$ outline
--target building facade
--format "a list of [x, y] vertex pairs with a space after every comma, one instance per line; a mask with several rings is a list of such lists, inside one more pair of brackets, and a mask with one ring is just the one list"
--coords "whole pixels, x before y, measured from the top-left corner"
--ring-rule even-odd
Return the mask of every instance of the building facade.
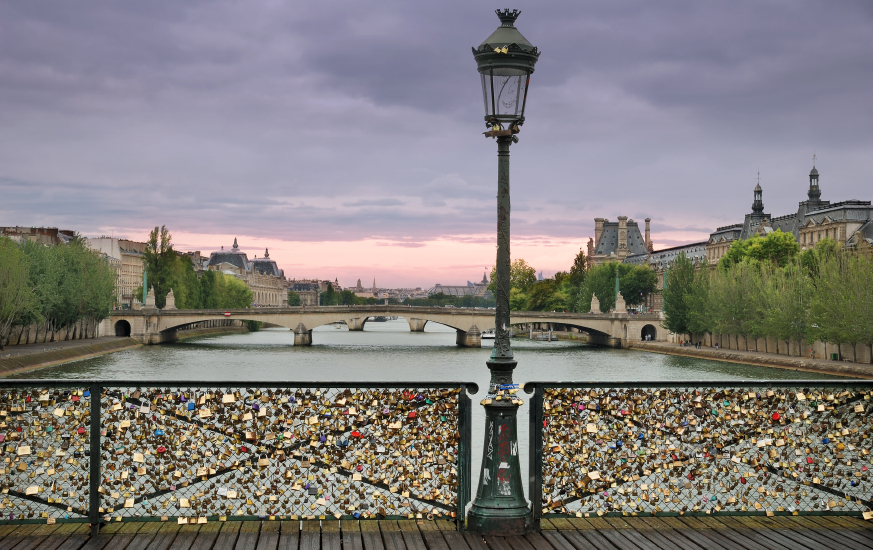
[[645, 237], [641, 233], [637, 222], [625, 216], [619, 216], [617, 222], [610, 222], [605, 218], [595, 218], [595, 235], [593, 239], [589, 239], [587, 249], [588, 266], [591, 267], [609, 261], [617, 261], [622, 262], [629, 257], [645, 255], [654, 248], [650, 236], [650, 218], [645, 218]]
[[87, 245], [92, 249], [118, 260], [117, 278], [116, 287], [119, 306], [123, 308], [134, 307], [133, 302], [142, 303], [142, 296], [134, 296], [134, 291], [143, 284], [143, 276], [144, 262], [143, 257], [147, 244], [145, 243], [111, 237], [86, 238]]
[[283, 270], [279, 269], [275, 261], [269, 258], [268, 248], [263, 258], [256, 258], [249, 260], [247, 254], [240, 249], [236, 237], [232, 246], [228, 251], [223, 247], [219, 250], [211, 253], [209, 258], [203, 265], [204, 269], [219, 271], [243, 281], [252, 292], [253, 298], [253, 307], [282, 307], [287, 306], [287, 296], [288, 286]]
[[764, 211], [763, 190], [759, 182], [754, 189], [751, 212], [745, 214], [743, 222], [719, 228], [711, 234], [707, 246], [707, 258], [714, 263], [726, 254], [732, 243], [739, 239], [743, 240], [755, 235], [764, 235], [777, 230], [792, 234], [802, 249], [810, 248], [823, 239], [829, 238], [847, 247], [869, 247], [873, 242], [873, 208], [870, 201], [854, 199], [833, 203], [822, 199], [819, 172], [814, 165], [810, 172], [806, 200], [799, 202], [797, 211], [790, 214], [774, 217]]

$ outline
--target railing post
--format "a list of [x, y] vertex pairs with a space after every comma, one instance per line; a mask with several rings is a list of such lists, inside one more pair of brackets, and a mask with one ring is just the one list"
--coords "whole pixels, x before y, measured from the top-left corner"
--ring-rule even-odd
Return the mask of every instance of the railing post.
[[89, 487], [89, 520], [92, 537], [99, 534], [100, 524], [100, 515], [99, 511], [100, 503], [99, 489], [101, 478], [101, 400], [102, 386], [93, 382], [90, 386], [91, 397], [90, 408], [91, 415], [90, 427]]
[[543, 391], [542, 386], [535, 384], [525, 385], [525, 390], [533, 389], [533, 394], [530, 400], [529, 424], [529, 496], [531, 504], [533, 528], [540, 532], [540, 520], [542, 513], [542, 497], [543, 431]]
[[471, 434], [472, 412], [471, 400], [467, 394], [467, 386], [463, 384], [459, 399], [459, 439], [458, 462], [457, 468], [458, 472], [458, 484], [457, 523], [459, 531], [464, 532], [465, 526], [466, 506], [471, 498]]

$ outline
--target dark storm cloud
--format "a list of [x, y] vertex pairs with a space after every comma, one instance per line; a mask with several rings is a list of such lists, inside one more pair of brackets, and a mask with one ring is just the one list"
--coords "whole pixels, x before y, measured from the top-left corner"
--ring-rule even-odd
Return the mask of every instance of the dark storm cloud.
[[[9, 2], [0, 0], [0, 224], [58, 225], [92, 234], [165, 224], [175, 230], [323, 240], [377, 238], [407, 246], [442, 237], [493, 233], [495, 142], [482, 138], [481, 97], [470, 51], [498, 25], [490, 6], [477, 2], [168, 2]], [[760, 166], [767, 210], [776, 215], [792, 212], [804, 194], [813, 148], [819, 152], [824, 199], [871, 198], [867, 178], [873, 129], [873, 10], [869, 1], [837, 2], [771, 0], [712, 3], [668, 0], [659, 2], [520, 2], [519, 29], [544, 52], [532, 81], [527, 123], [513, 152], [514, 235], [585, 239], [592, 233], [593, 218], [632, 214], [636, 220], [653, 217], [653, 231], [705, 231], [738, 220], [748, 210], [757, 170]]]

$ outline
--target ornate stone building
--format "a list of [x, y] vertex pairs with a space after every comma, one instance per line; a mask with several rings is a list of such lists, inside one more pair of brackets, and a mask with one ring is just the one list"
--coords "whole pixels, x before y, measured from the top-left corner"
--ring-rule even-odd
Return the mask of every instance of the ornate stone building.
[[799, 202], [796, 213], [774, 217], [764, 211], [763, 190], [759, 183], [754, 189], [751, 212], [746, 214], [742, 223], [721, 227], [711, 234], [707, 246], [707, 257], [713, 264], [726, 254], [732, 243], [738, 239], [746, 239], [754, 235], [765, 235], [776, 230], [793, 234], [802, 249], [810, 248], [824, 238], [829, 238], [849, 247], [866, 246], [873, 244], [873, 208], [871, 202], [854, 199], [834, 203], [821, 199], [820, 174], [814, 166], [809, 174], [809, 182], [806, 200]]
[[650, 236], [650, 218], [645, 218], [645, 238], [641, 233], [637, 222], [625, 216], [619, 216], [617, 222], [610, 222], [604, 218], [595, 218], [595, 238], [589, 239], [587, 256], [589, 267], [609, 261], [624, 261], [627, 257], [645, 255], [654, 248]]
[[268, 248], [263, 258], [259, 259], [256, 257], [250, 261], [246, 253], [239, 249], [236, 237], [231, 250], [225, 250], [223, 246], [219, 251], [212, 252], [204, 267], [206, 269], [217, 270], [243, 281], [253, 293], [253, 305], [260, 307], [278, 307], [287, 306], [287, 283], [285, 279], [283, 270], [279, 269], [275, 261], [269, 258]]
[[126, 239], [121, 239], [105, 237], [89, 238], [86, 241], [89, 247], [110, 257], [119, 259], [116, 287], [118, 303], [123, 308], [137, 307], [133, 303], [141, 304], [142, 296], [134, 296], [134, 291], [143, 284], [143, 257], [147, 244]]

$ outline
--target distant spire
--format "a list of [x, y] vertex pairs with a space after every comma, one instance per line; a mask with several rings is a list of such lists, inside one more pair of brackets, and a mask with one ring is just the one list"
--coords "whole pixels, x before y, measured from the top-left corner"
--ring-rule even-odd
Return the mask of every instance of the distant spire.
[[816, 158], [816, 154], [814, 149], [814, 153], [812, 158], [813, 162], [813, 168], [815, 168]]
[[264, 256], [265, 258], [269, 258], [269, 251], [267, 247], [265, 250], [265, 254]]
[[233, 249], [238, 249], [238, 247], [237, 238], [235, 237], [233, 245]]

